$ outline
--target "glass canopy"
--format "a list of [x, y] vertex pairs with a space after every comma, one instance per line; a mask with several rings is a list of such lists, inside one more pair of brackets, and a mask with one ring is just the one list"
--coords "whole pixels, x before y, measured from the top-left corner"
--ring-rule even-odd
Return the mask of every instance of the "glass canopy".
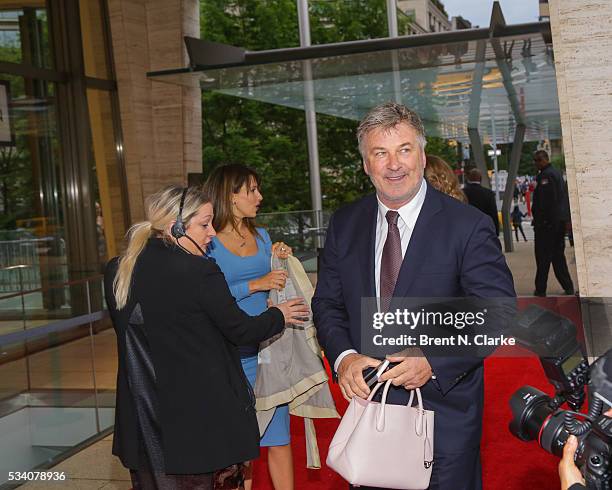
[[[466, 30], [452, 36], [453, 42], [440, 42], [444, 35], [431, 36], [433, 43], [420, 42], [413, 46], [347, 54], [251, 64], [246, 63], [222, 68], [189, 68], [148, 74], [154, 80], [190, 86], [199, 85], [202, 89], [304, 110], [306, 94], [313, 93], [316, 112], [339, 117], [358, 120], [373, 106], [391, 100], [398, 100], [417, 111], [424, 120], [428, 134], [468, 142], [468, 128], [477, 127], [484, 143], [490, 143], [495, 132], [497, 143], [512, 142], [517, 121], [522, 121], [526, 128], [525, 141], [561, 138], [560, 117], [552, 49], [539, 30], [520, 28], [537, 24], [526, 24], [521, 26], [507, 26], [515, 34], [497, 37], [481, 35], [482, 29]], [[308, 91], [306, 85], [311, 83], [313, 91]]]

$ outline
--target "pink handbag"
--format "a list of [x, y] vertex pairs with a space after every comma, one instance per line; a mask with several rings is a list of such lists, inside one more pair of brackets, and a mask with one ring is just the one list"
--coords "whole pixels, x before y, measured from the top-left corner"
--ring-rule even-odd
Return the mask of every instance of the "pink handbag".
[[[423, 408], [421, 393], [418, 389], [411, 391], [408, 405], [394, 405], [385, 403], [391, 383], [389, 379], [385, 384], [380, 404], [371, 400], [382, 383], [378, 383], [371, 392], [367, 400], [355, 396], [351, 401], [331, 442], [326, 464], [354, 486], [362, 485], [400, 490], [423, 490], [429, 486], [432, 471], [433, 453], [434, 412]], [[415, 391], [417, 396], [418, 407], [412, 407]]]

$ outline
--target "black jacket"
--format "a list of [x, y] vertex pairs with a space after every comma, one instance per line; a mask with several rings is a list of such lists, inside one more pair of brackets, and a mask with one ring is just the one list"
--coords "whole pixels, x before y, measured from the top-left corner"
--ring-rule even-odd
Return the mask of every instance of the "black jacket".
[[[219, 268], [214, 262], [198, 256], [190, 255], [160, 239], [154, 238], [148, 241], [135, 266], [127, 306], [117, 311], [112, 286], [118, 263], [116, 258], [109, 262], [105, 274], [105, 292], [118, 343], [118, 360], [117, 395], [113, 451], [129, 469], [145, 469], [147, 465], [158, 465], [144, 449], [151, 440], [161, 447], [159, 458], [164, 471], [171, 474], [195, 474], [206, 473], [240, 462], [257, 458], [259, 453], [259, 433], [250, 388], [242, 370], [236, 346], [257, 343], [282, 331], [285, 319], [279, 309], [271, 308], [257, 317], [250, 317], [238, 307]], [[138, 304], [143, 321], [138, 320]]]
[[526, 214], [522, 213], [518, 205], [519, 204], [515, 205], [510, 215], [512, 222], [512, 223], [517, 225], [522, 223], [522, 218], [526, 216]]
[[535, 227], [546, 227], [555, 226], [562, 222], [569, 222], [569, 201], [565, 183], [562, 176], [561, 172], [550, 164], [540, 171], [536, 177], [537, 184], [533, 196], [532, 212]]
[[469, 204], [477, 208], [486, 214], [490, 216], [493, 221], [497, 235], [499, 235], [499, 231], [500, 227], [497, 207], [495, 200], [495, 194], [492, 190], [488, 189], [477, 183], [467, 183], [463, 189], [468, 199]]
[[[515, 298], [513, 280], [489, 218], [476, 209], [434, 189], [428, 184], [425, 199], [413, 230], [409, 246], [404, 256], [393, 294], [394, 298], [439, 298], [468, 297], [495, 298], [496, 305], [506, 307], [498, 298]], [[332, 367], [340, 354], [350, 348], [363, 352], [367, 335], [363, 329], [364, 321], [372, 318], [372, 311], [363, 298], [376, 298], [375, 261], [375, 248], [378, 205], [376, 195], [369, 195], [336, 211], [330, 219], [312, 307], [319, 342]], [[435, 411], [434, 454], [458, 454], [480, 444], [483, 410], [483, 375], [482, 358], [455, 355], [444, 357], [439, 350], [431, 355], [424, 346], [423, 351], [437, 378], [421, 387], [425, 408]], [[393, 387], [388, 393], [390, 404], [407, 404], [409, 392], [401, 387]], [[495, 323], [492, 319], [499, 307], [490, 306], [487, 314], [489, 326]], [[462, 488], [476, 488], [464, 480]]]

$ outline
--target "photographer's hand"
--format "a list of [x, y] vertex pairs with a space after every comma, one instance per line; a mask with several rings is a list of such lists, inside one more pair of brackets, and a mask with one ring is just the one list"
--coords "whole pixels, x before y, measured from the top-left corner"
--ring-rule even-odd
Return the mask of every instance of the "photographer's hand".
[[585, 485], [585, 481], [579, 469], [575, 464], [574, 457], [577, 447], [577, 438], [571, 434], [566, 442], [563, 451], [563, 457], [559, 464], [559, 473], [561, 481], [561, 486], [562, 490], [568, 490], [573, 484], [580, 484]]
[[[563, 451], [563, 456], [559, 464], [559, 473], [561, 481], [561, 490], [568, 490], [573, 485], [578, 484], [583, 486], [585, 485], [585, 481], [579, 469], [575, 464], [574, 458], [577, 447], [577, 438], [571, 434], [566, 442]], [[612, 417], [612, 407], [603, 414], [609, 417]]]

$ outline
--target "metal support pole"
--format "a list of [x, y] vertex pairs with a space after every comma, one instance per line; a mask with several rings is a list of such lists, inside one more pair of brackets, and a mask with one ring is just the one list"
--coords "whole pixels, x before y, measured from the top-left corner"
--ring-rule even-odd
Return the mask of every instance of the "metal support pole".
[[480, 110], [482, 98], [482, 88], [485, 66], [486, 44], [484, 40], [479, 40], [476, 45], [475, 61], [476, 61], [475, 67], [473, 72], [472, 85], [470, 96], [470, 101], [468, 123], [468, 128], [472, 128], [477, 129], [479, 126]]
[[389, 37], [398, 37], [398, 30], [397, 7], [396, 0], [387, 0], [386, 4], [389, 35]]
[[[396, 50], [391, 50], [391, 62], [392, 68], [391, 72], [393, 85], [394, 99], [397, 103], [402, 103], [401, 82], [399, 70], [399, 58]], [[398, 37], [398, 30], [397, 7], [396, 0], [387, 0], [386, 5], [387, 9], [388, 29], [389, 37]]]
[[[391, 50], [391, 60], [392, 70], [391, 70], [394, 96], [395, 102], [402, 104], [401, 80], [400, 77], [399, 58], [396, 50]], [[396, 0], [387, 0], [387, 13], [389, 37], [398, 37], [398, 30], [397, 7]]]
[[89, 328], [90, 348], [91, 362], [93, 386], [94, 392], [95, 414], [96, 432], [100, 434], [101, 428], [99, 411], [100, 409], [98, 397], [98, 393], [96, 375], [95, 352], [93, 325], [91, 318], [92, 313], [89, 280], [87, 280], [85, 284], [86, 288], [87, 302], [87, 311], [89, 318]]
[[477, 167], [480, 171], [482, 175], [482, 186], [489, 188], [491, 187], [487, 171], [486, 163], [484, 157], [484, 150], [480, 136], [478, 128], [468, 128], [468, 133], [470, 140], [470, 142], [476, 163]]
[[470, 107], [468, 123], [468, 132], [470, 143], [477, 167], [480, 171], [482, 175], [482, 185], [487, 188], [491, 187], [486, 164], [484, 157], [484, 150], [479, 132], [479, 127], [480, 111], [482, 96], [482, 83], [484, 74], [485, 64], [486, 44], [484, 40], [477, 41], [475, 59], [476, 62], [472, 80], [472, 89], [470, 95]]
[[[23, 269], [27, 267], [26, 265], [18, 265], [14, 268], [17, 268], [19, 276], [20, 289], [20, 293], [22, 312], [22, 320], [23, 332], [27, 331], [27, 321], [25, 303], [25, 297], [23, 283]], [[30, 393], [31, 389], [31, 373], [29, 355], [28, 342], [27, 337], [24, 340], [24, 353], [26, 368], [27, 392]]]
[[493, 156], [494, 172], [495, 192], [496, 206], [499, 206], [500, 196], [500, 188], [499, 173], [497, 151], [496, 125], [495, 118], [495, 107], [490, 105], [490, 112], [492, 128], [492, 140]]
[[502, 211], [504, 246], [505, 252], [513, 252], [513, 247], [512, 230], [510, 220], [510, 207], [512, 203], [514, 190], [524, 139], [526, 128], [524, 124], [517, 124], [514, 137], [510, 158], [508, 174], [508, 178], [503, 198]]
[[300, 47], [306, 47], [311, 45], [310, 26], [309, 19], [309, 15], [308, 0], [297, 0], [298, 18], [298, 22], [300, 42]]
[[[304, 96], [304, 102], [306, 126], [309, 161], [309, 168], [312, 208], [314, 213], [315, 226], [318, 232], [322, 227], [322, 194], [321, 190], [317, 127], [311, 61], [307, 60], [303, 62]], [[311, 46], [310, 28], [308, 6], [308, 0], [297, 0], [299, 31], [301, 47]], [[320, 249], [323, 245], [323, 240], [319, 233], [315, 233], [315, 239], [316, 247]]]

